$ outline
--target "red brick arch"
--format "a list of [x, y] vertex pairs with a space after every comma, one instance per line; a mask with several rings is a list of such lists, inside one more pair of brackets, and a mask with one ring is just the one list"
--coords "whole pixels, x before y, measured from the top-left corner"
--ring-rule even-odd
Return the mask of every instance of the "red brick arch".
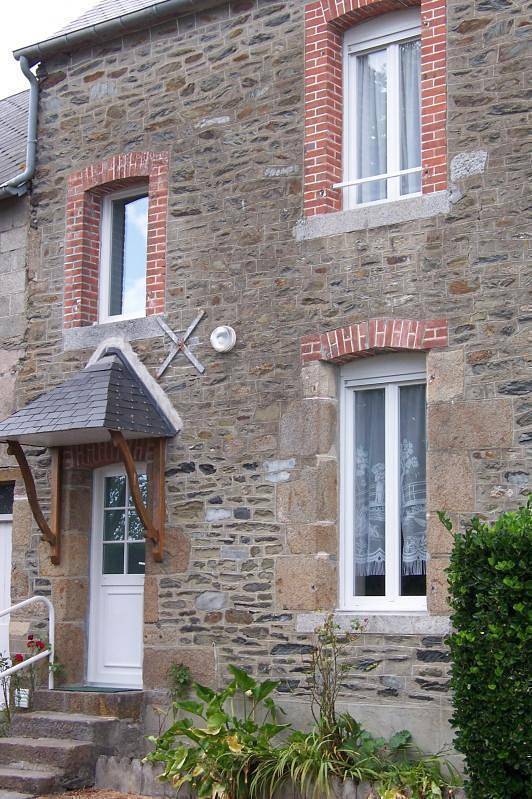
[[167, 152], [153, 152], [147, 151], [116, 155], [69, 175], [67, 191], [64, 281], [64, 328], [70, 328], [94, 324], [98, 319], [98, 298], [101, 204], [102, 197], [111, 191], [123, 188], [140, 179], [147, 180], [149, 194], [146, 300], [146, 315], [162, 313], [164, 309], [166, 266], [166, 240], [169, 156]]
[[342, 76], [342, 34], [350, 27], [373, 16], [414, 6], [420, 6], [422, 22], [421, 35], [422, 108], [421, 113], [422, 139], [422, 189], [425, 194], [447, 188], [446, 105], [446, 0], [314, 0], [305, 6], [305, 157], [304, 210], [306, 216], [341, 210], [341, 191], [332, 189], [333, 185], [342, 181], [342, 113], [343, 99]]
[[448, 343], [448, 323], [445, 319], [425, 320], [374, 318], [323, 333], [311, 334], [301, 338], [301, 358], [303, 365], [315, 361], [322, 361], [340, 363], [385, 352], [410, 351], [424, 351], [435, 348], [447, 347]]

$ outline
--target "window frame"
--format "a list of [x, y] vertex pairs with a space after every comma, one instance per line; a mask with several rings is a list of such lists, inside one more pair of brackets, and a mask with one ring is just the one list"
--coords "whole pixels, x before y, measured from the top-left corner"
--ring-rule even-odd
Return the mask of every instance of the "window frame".
[[[382, 613], [427, 613], [427, 596], [400, 596], [400, 538], [398, 526], [400, 501], [399, 460], [399, 386], [426, 384], [426, 362], [424, 353], [402, 353], [387, 355], [379, 355], [343, 366], [340, 378], [340, 560], [340, 610]], [[354, 394], [357, 389], [385, 388], [385, 535], [386, 569], [385, 574], [386, 596], [356, 596], [354, 590], [354, 511], [355, 507], [354, 452]]]
[[[111, 275], [112, 229], [112, 215], [113, 203], [118, 200], [148, 197], [148, 215], [149, 213], [149, 183], [139, 183], [124, 190], [114, 191], [104, 196], [102, 200], [100, 234], [99, 281], [98, 316], [98, 323], [109, 323], [127, 320], [144, 318], [147, 316], [146, 297], [144, 304], [144, 312], [140, 314], [128, 314], [110, 315], [109, 311], [110, 301]], [[146, 279], [148, 270], [148, 260], [146, 256]], [[146, 232], [148, 236], [149, 228], [147, 218]]]
[[[345, 184], [359, 179], [356, 173], [356, 158], [358, 133], [356, 119], [357, 114], [356, 67], [357, 57], [386, 47], [391, 58], [388, 63], [387, 102], [387, 174], [393, 174], [400, 170], [399, 91], [399, 45], [405, 42], [421, 38], [421, 24], [420, 11], [417, 7], [394, 12], [390, 12], [348, 29], [344, 35], [343, 46], [343, 139], [342, 147], [343, 181], [343, 206], [344, 210], [369, 207], [422, 195], [422, 190], [406, 194], [400, 194], [401, 176], [387, 178], [387, 196], [382, 199], [357, 203], [357, 186], [345, 186]], [[421, 164], [418, 172], [422, 183]], [[420, 128], [420, 155], [422, 153]], [[389, 90], [393, 81], [394, 91]]]

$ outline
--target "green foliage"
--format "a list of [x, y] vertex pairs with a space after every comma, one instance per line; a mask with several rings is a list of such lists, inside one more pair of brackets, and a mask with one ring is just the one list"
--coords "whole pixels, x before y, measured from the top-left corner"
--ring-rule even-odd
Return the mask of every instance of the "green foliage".
[[218, 692], [205, 686], [194, 684], [196, 699], [175, 701], [175, 709], [197, 717], [179, 719], [160, 737], [151, 739], [156, 749], [147, 757], [150, 761], [163, 763], [165, 768], [163, 777], [171, 782], [177, 791], [186, 784], [196, 791], [198, 799], [247, 799], [249, 795], [249, 777], [255, 770], [259, 761], [271, 748], [271, 740], [288, 726], [277, 723], [278, 710], [270, 696], [279, 683], [269, 680], [258, 682], [241, 669], [231, 666], [232, 679], [224, 690]]
[[[457, 729], [455, 745], [466, 756], [469, 799], [513, 799], [532, 795], [532, 775], [530, 762], [532, 709], [530, 696], [532, 559], [532, 497], [525, 508], [502, 514], [494, 524], [487, 524], [474, 517], [463, 535], [457, 534], [448, 571], [454, 633], [449, 638], [452, 657], [452, 686], [454, 693], [454, 725]], [[449, 520], [441, 513], [441, 521], [451, 530]]]
[[170, 692], [172, 701], [174, 703], [184, 698], [192, 684], [192, 675], [189, 667], [181, 663], [172, 663], [168, 669], [167, 673], [167, 677], [170, 688]]
[[373, 786], [375, 799], [437, 799], [452, 795], [452, 788], [459, 784], [458, 776], [452, 767], [435, 756], [424, 757], [412, 747], [410, 732], [400, 731], [387, 741], [383, 738], [375, 737], [362, 728], [351, 716], [344, 714], [337, 719], [337, 729], [324, 736], [317, 727], [309, 733], [293, 732], [287, 741], [263, 756], [252, 779], [252, 795], [256, 797], [270, 797], [283, 786], [295, 786], [303, 799], [320, 799], [331, 795], [333, 785], [350, 780], [356, 783], [367, 782]]

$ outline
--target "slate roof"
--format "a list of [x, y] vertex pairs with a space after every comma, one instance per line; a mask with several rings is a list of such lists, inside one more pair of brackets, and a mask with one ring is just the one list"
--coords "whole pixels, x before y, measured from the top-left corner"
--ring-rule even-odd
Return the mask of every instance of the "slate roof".
[[24, 169], [25, 165], [27, 126], [29, 91], [25, 91], [0, 100], [0, 185]]
[[83, 14], [68, 24], [50, 38], [79, 30], [132, 12], [137, 11], [150, 6], [158, 4], [156, 0], [103, 0], [89, 9]]
[[57, 446], [82, 443], [90, 443], [108, 440], [107, 430], [121, 430], [128, 438], [173, 437], [177, 431], [160, 408], [143, 382], [117, 350], [111, 350], [94, 364], [87, 367], [59, 386], [43, 394], [0, 423], [0, 441], [13, 440], [39, 446]]

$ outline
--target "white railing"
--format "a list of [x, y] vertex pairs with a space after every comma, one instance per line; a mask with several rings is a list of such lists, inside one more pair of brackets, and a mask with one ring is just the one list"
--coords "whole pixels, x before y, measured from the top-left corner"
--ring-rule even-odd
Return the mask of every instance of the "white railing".
[[37, 654], [5, 670], [0, 673], [2, 678], [9, 676], [45, 658], [49, 658], [49, 670], [48, 685], [49, 689], [54, 689], [54, 674], [52, 670], [55, 633], [55, 614], [53, 606], [50, 600], [44, 596], [35, 595], [12, 606], [0, 612], [0, 618], [29, 605], [38, 602], [42, 602], [48, 607], [49, 615], [49, 647], [43, 650]]
[[412, 174], [418, 173], [422, 171], [422, 166], [410, 168], [390, 173], [384, 173], [372, 176], [365, 177], [336, 184], [333, 184], [332, 188], [335, 189], [347, 188], [357, 186], [368, 183], [381, 180], [385, 180]]

